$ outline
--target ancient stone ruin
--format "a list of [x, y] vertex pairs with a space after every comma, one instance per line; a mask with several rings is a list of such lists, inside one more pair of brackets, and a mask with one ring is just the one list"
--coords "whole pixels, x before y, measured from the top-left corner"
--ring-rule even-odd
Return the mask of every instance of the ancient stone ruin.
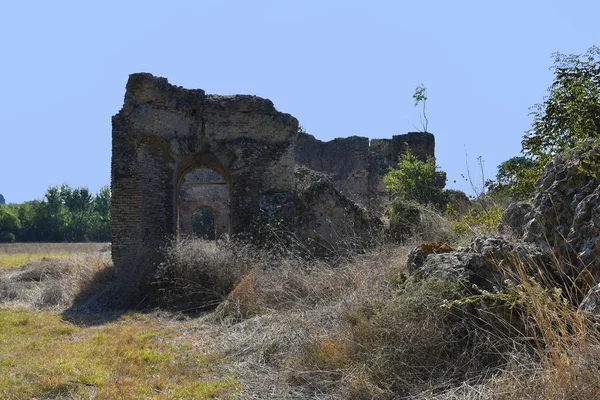
[[300, 239], [326, 247], [330, 246], [342, 235], [357, 234], [372, 226], [374, 215], [381, 211], [388, 199], [380, 178], [408, 144], [412, 152], [423, 159], [434, 155], [434, 136], [429, 133], [414, 133], [375, 140], [357, 137], [322, 142], [307, 134], [299, 132], [298, 121], [290, 115], [277, 111], [271, 101], [250, 95], [219, 96], [206, 94], [201, 89], [189, 90], [169, 84], [167, 80], [147, 73], [132, 74], [128, 80], [123, 108], [113, 118], [111, 188], [112, 192], [111, 225], [113, 259], [116, 267], [126, 267], [143, 255], [156, 254], [168, 238], [193, 233], [192, 215], [200, 209], [214, 217], [215, 237], [244, 235], [255, 238], [271, 226], [290, 228]]
[[[415, 156], [424, 161], [429, 157], [434, 157], [435, 141], [433, 134], [420, 132], [411, 132], [403, 135], [396, 135], [389, 139], [371, 139], [356, 136], [345, 138], [338, 138], [328, 142], [323, 142], [306, 133], [299, 133], [295, 151], [296, 162], [313, 170], [330, 175], [336, 187], [345, 194], [375, 214], [379, 214], [387, 204], [388, 196], [381, 178], [388, 168], [395, 165], [399, 155], [406, 151], [407, 145]], [[446, 182], [439, 182], [442, 187]]]

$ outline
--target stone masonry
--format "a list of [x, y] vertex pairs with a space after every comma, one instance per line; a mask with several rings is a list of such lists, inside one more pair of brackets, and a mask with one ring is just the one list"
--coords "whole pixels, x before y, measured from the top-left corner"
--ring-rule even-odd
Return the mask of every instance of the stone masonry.
[[381, 213], [387, 204], [388, 195], [381, 179], [389, 168], [396, 165], [399, 155], [405, 152], [408, 147], [415, 156], [423, 161], [430, 157], [434, 157], [435, 143], [434, 134], [422, 132], [410, 132], [407, 134], [394, 136], [390, 139], [369, 139], [365, 137], [354, 136], [346, 138], [337, 138], [328, 142], [323, 142], [306, 133], [299, 133], [295, 151], [296, 162], [316, 171], [329, 175], [336, 186], [340, 191], [375, 214]]
[[277, 205], [292, 196], [294, 188], [294, 150], [298, 128], [298, 121], [288, 114], [278, 112], [269, 100], [247, 95], [224, 96], [208, 95], [202, 90], [189, 90], [169, 84], [167, 80], [144, 73], [132, 74], [128, 80], [123, 108], [113, 118], [111, 178], [112, 201], [111, 208], [111, 227], [113, 260], [117, 267], [131, 265], [141, 256], [147, 257], [159, 250], [167, 238], [177, 235], [180, 231], [181, 212], [190, 212], [179, 206], [189, 201], [179, 195], [182, 181], [188, 172], [198, 168], [208, 168], [217, 173], [227, 185], [228, 195], [229, 221], [223, 228], [233, 235], [254, 230], [256, 217], [261, 214], [261, 204]]
[[[128, 78], [123, 108], [113, 117], [111, 179], [112, 200], [111, 209], [111, 228], [113, 260], [117, 268], [132, 268], [141, 257], [157, 261], [168, 238], [192, 233], [192, 213], [201, 206], [210, 209], [215, 217], [216, 237], [244, 235], [254, 237], [274, 225], [288, 227], [300, 237], [324, 247], [334, 247], [341, 233], [358, 231], [372, 225], [373, 218], [382, 210], [388, 196], [380, 178], [408, 145], [413, 153], [423, 159], [434, 155], [434, 136], [429, 133], [411, 133], [387, 139], [348, 138], [322, 142], [307, 134], [298, 132], [298, 121], [290, 115], [277, 111], [270, 100], [248, 95], [223, 96], [206, 94], [201, 89], [189, 90], [169, 84], [167, 80], [147, 73], [135, 73]], [[297, 165], [302, 165], [326, 175], [299, 172]]]

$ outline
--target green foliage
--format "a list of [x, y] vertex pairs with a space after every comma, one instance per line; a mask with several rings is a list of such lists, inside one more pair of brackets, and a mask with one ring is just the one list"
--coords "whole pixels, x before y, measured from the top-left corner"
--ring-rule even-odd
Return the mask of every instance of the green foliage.
[[16, 239], [16, 234], [21, 227], [21, 225], [17, 215], [13, 211], [11, 208], [3, 204], [4, 205], [0, 205], [0, 242], [14, 242]]
[[587, 138], [600, 138], [600, 48], [593, 46], [583, 55], [554, 53], [555, 61], [551, 68], [555, 75], [554, 81], [548, 90], [548, 95], [543, 103], [535, 105], [531, 114], [534, 118], [531, 129], [527, 132], [522, 143], [524, 153], [532, 157], [542, 164], [550, 157], [562, 151], [573, 147], [578, 143]]
[[389, 227], [391, 236], [395, 239], [401, 239], [415, 232], [416, 227], [419, 225], [421, 217], [421, 211], [419, 206], [413, 202], [405, 200], [401, 198], [396, 198], [391, 203], [386, 213], [386, 214], [389, 219]]
[[477, 205], [470, 209], [469, 212], [463, 215], [452, 215], [452, 210], [447, 210], [446, 212], [449, 217], [453, 216], [457, 219], [453, 222], [452, 227], [453, 231], [460, 236], [478, 234], [492, 234], [496, 233], [499, 222], [504, 211], [504, 207], [495, 204], [490, 206], [484, 207]]
[[383, 180], [387, 190], [394, 198], [398, 197], [408, 201], [414, 201], [421, 204], [439, 204], [442, 194], [442, 189], [435, 184], [445, 177], [442, 172], [438, 170], [433, 158], [429, 158], [425, 161], [421, 161], [408, 150], [399, 157], [397, 168], [390, 168], [384, 177]]
[[421, 85], [417, 86], [413, 95], [413, 99], [415, 100], [415, 107], [422, 103], [422, 109], [421, 122], [423, 127], [423, 131], [427, 133], [428, 125], [428, 120], [426, 114], [426, 103], [428, 98], [427, 95], [427, 89], [421, 82]]
[[43, 201], [37, 200], [20, 204], [2, 205], [0, 211], [0, 241], [43, 242], [57, 242], [110, 241], [110, 190], [105, 185], [96, 196], [92, 195], [87, 188], [71, 188], [65, 184], [60, 187], [55, 186], [48, 188]]
[[192, 217], [192, 221], [193, 231], [196, 236], [201, 239], [210, 240], [215, 240], [215, 217], [212, 211], [205, 207], [200, 207], [193, 212]]
[[486, 185], [489, 191], [498, 194], [507, 194], [515, 200], [522, 200], [531, 197], [535, 190], [535, 183], [541, 172], [542, 164], [530, 158], [522, 156], [515, 156], [501, 163], [498, 167], [498, 171], [496, 177], [496, 181], [487, 181]]

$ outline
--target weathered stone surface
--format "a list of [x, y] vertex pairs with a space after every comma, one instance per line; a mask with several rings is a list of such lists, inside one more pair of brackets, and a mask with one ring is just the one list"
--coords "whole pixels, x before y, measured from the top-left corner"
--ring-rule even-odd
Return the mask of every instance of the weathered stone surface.
[[[369, 139], [365, 137], [354, 136], [346, 138], [337, 138], [328, 142], [323, 142], [306, 133], [299, 134], [295, 150], [296, 162], [313, 170], [330, 175], [333, 183], [343, 193], [374, 214], [380, 214], [388, 204], [389, 196], [382, 181], [382, 177], [390, 167], [395, 167], [399, 156], [409, 148], [413, 154], [421, 160], [425, 160], [430, 157], [434, 158], [435, 142], [433, 134], [422, 132], [410, 132], [404, 135], [396, 135], [389, 139]], [[445, 179], [438, 183], [442, 188], [445, 184]]]
[[525, 216], [522, 226], [524, 240], [531, 242], [552, 250], [556, 256], [562, 271], [585, 286], [591, 286], [600, 280], [600, 197], [600, 184], [597, 177], [597, 166], [600, 159], [600, 142], [589, 139], [579, 146], [555, 157], [545, 166], [543, 174], [536, 184], [539, 191], [533, 202], [533, 209]]
[[224, 178], [215, 171], [208, 168], [196, 168], [187, 173], [183, 178], [180, 185], [179, 220], [179, 230], [180, 234], [193, 235], [192, 217], [195, 211], [201, 207], [206, 207], [212, 212], [215, 218], [215, 237], [219, 238], [229, 234], [229, 222], [230, 218], [229, 211], [229, 188], [227, 183]]
[[456, 281], [463, 281], [467, 288], [474, 284], [483, 290], [494, 292], [503, 287], [507, 272], [517, 263], [533, 271], [544, 270], [549, 263], [549, 256], [536, 246], [528, 243], [513, 243], [503, 238], [493, 237], [474, 237], [469, 245], [450, 252], [445, 250], [424, 252], [422, 246], [418, 246], [409, 255], [407, 265], [407, 272], [420, 278], [425, 278], [429, 276]]
[[453, 251], [453, 250], [447, 243], [443, 242], [427, 242], [421, 244], [412, 250], [409, 254], [407, 261], [407, 267], [408, 271], [413, 272], [422, 266], [428, 256], [432, 254], [440, 254], [447, 253]]
[[297, 187], [296, 218], [295, 224], [297, 228], [300, 239], [318, 253], [328, 253], [351, 248], [363, 248], [374, 233], [378, 231], [381, 226], [379, 219], [370, 219], [366, 210], [341, 192], [327, 175], [313, 171], [300, 165], [296, 170]]
[[520, 237], [523, 235], [523, 223], [527, 214], [528, 214], [533, 210], [533, 206], [530, 204], [522, 202], [514, 202], [509, 205], [503, 213], [500, 222], [498, 226], [498, 230], [501, 234], [505, 234]]
[[[290, 115], [277, 111], [270, 100], [248, 95], [223, 96], [207, 94], [201, 89], [190, 90], [172, 85], [165, 79], [146, 73], [130, 75], [127, 85], [123, 107], [113, 118], [111, 176], [111, 227], [113, 260], [118, 269], [126, 269], [140, 260], [159, 262], [167, 238], [192, 232], [192, 215], [200, 206], [211, 210], [215, 218], [216, 236], [230, 235], [256, 238], [274, 226], [289, 229], [298, 237], [316, 247], [331, 249], [362, 246], [364, 241], [380, 227], [380, 221], [367, 215], [379, 215], [389, 200], [381, 178], [390, 166], [395, 166], [399, 155], [410, 147], [412, 153], [423, 160], [434, 155], [434, 136], [429, 133], [412, 132], [387, 139], [369, 139], [361, 137], [338, 138], [330, 142], [322, 142], [307, 134], [298, 133], [298, 121]], [[295, 169], [297, 163], [326, 174], [317, 174], [305, 168]]]
[[[113, 117], [111, 179], [112, 200], [111, 209], [112, 254], [115, 265], [120, 270], [131, 269], [137, 264], [160, 263], [163, 246], [168, 238], [182, 234], [192, 234], [192, 214], [200, 207], [210, 209], [215, 218], [216, 237], [227, 235], [258, 239], [274, 227], [287, 229], [314, 247], [331, 249], [343, 247], [342, 240], [362, 241], [374, 221], [368, 218], [365, 210], [338, 190], [330, 180], [307, 169], [295, 171], [298, 122], [292, 116], [277, 111], [269, 100], [247, 95], [223, 96], [205, 94], [203, 90], [189, 90], [169, 84], [167, 80], [144, 73], [131, 75], [127, 84], [123, 108]], [[369, 189], [381, 184], [379, 175], [372, 173], [374, 153], [370, 152], [368, 138], [339, 139], [323, 150], [320, 142], [311, 137], [301, 136], [317, 167], [323, 169], [336, 167], [338, 183], [349, 193], [369, 196]]]
[[170, 85], [166, 79], [141, 73], [131, 75], [127, 85], [123, 108], [113, 118], [111, 180], [112, 199], [111, 210], [111, 227], [113, 258], [116, 266], [125, 268], [130, 265], [143, 253], [146, 257], [161, 248], [166, 238], [178, 234], [182, 213], [190, 212], [181, 206], [194, 190], [184, 188], [182, 200], [181, 189], [182, 178], [190, 171], [201, 166], [217, 173], [228, 186], [229, 227], [221, 227], [233, 234], [255, 231], [260, 220], [255, 218], [265, 204], [276, 203], [280, 197], [290, 197], [295, 188], [294, 169], [294, 150], [298, 128], [298, 121], [290, 115], [278, 112], [270, 101], [253, 96], [223, 96], [207, 95], [201, 90], [190, 90]]
[[600, 283], [591, 288], [585, 297], [579, 305], [579, 309], [591, 314], [597, 317], [600, 317]]

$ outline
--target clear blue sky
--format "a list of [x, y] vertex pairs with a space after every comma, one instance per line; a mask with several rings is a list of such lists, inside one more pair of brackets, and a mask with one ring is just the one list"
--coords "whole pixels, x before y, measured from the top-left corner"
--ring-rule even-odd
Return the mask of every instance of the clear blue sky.
[[437, 162], [448, 174], [448, 186], [470, 191], [460, 176], [465, 173], [465, 145], [472, 174], [478, 178], [476, 156], [483, 156], [486, 177], [494, 177], [497, 164], [519, 153], [521, 137], [532, 121], [527, 108], [542, 100], [551, 79], [552, 52], [579, 53], [600, 42], [600, 1], [509, 1], [384, 1], [268, 0], [124, 1], [0, 1], [0, 165], [0, 191], [10, 203], [42, 198], [49, 185], [87, 186], [94, 192], [110, 182], [111, 118], [121, 108], [128, 74], [145, 71], [168, 78], [173, 84], [219, 94], [254, 94], [271, 99], [279, 110], [294, 115], [308, 132], [323, 140], [352, 135], [383, 138], [420, 128], [419, 109], [414, 107], [412, 93], [421, 82], [428, 88], [429, 131], [435, 133]]

